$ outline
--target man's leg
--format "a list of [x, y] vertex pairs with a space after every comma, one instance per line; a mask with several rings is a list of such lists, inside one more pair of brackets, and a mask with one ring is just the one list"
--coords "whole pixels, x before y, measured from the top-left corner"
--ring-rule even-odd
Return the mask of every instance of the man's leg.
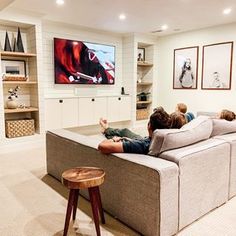
[[104, 132], [105, 137], [108, 139], [110, 139], [114, 137], [115, 136], [122, 137], [126, 137], [132, 139], [142, 139], [142, 137], [141, 136], [134, 133], [128, 129], [127, 128], [121, 129], [116, 129], [108, 127]]
[[99, 122], [100, 126], [101, 126], [102, 130], [101, 130], [103, 134], [104, 134], [107, 139], [110, 139], [114, 137], [114, 136], [121, 137], [126, 137], [132, 139], [142, 139], [142, 137], [141, 136], [134, 133], [128, 129], [127, 128], [121, 129], [116, 129], [108, 127], [108, 123], [107, 120], [101, 118]]

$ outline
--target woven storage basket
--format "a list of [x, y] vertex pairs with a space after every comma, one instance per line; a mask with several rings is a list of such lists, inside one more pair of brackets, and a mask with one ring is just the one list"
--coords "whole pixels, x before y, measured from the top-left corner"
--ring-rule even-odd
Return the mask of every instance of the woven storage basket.
[[6, 120], [6, 136], [9, 138], [21, 137], [22, 136], [34, 135], [35, 131], [34, 120], [32, 119], [24, 119], [20, 120]]
[[149, 111], [146, 109], [137, 109], [136, 112], [136, 119], [139, 120], [148, 119], [149, 115]]

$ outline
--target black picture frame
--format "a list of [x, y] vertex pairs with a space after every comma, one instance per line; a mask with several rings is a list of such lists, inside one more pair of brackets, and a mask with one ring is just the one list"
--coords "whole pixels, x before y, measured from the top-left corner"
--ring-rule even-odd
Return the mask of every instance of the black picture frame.
[[145, 59], [145, 48], [138, 48], [137, 61], [143, 61], [144, 63]]
[[[201, 90], [231, 90], [232, 77], [233, 55], [233, 50], [234, 44], [233, 40], [228, 42], [224, 42], [206, 45], [203, 46], [202, 53], [202, 71]], [[217, 60], [214, 59], [217, 58]]]

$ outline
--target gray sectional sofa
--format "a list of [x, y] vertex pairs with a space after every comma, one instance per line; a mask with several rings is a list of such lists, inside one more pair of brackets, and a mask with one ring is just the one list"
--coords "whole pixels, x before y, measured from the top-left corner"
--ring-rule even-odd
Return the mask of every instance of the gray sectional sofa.
[[[178, 130], [158, 130], [154, 133], [150, 149], [149, 155], [125, 154], [119, 154], [103, 155], [97, 149], [98, 142], [105, 138], [100, 135], [94, 136], [86, 136], [66, 130], [56, 130], [47, 132], [46, 138], [47, 146], [47, 170], [49, 174], [60, 180], [62, 172], [69, 168], [77, 166], [96, 166], [104, 169], [106, 173], [105, 183], [101, 187], [102, 202], [105, 210], [145, 236], [168, 236], [173, 235], [208, 212], [223, 204], [230, 198], [236, 195], [236, 132], [236, 123], [209, 119], [203, 116], [197, 118]], [[82, 195], [88, 197], [85, 190]]]

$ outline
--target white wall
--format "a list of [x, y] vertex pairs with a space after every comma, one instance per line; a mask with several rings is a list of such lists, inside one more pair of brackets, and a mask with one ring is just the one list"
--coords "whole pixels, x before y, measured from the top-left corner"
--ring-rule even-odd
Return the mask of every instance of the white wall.
[[[236, 85], [235, 81], [236, 77], [235, 64], [235, 49], [234, 52], [233, 59], [232, 82], [231, 90], [222, 91], [212, 90], [201, 90], [202, 52], [202, 46], [207, 44], [218, 43], [228, 41], [234, 41], [234, 46], [236, 46], [235, 42], [236, 40], [236, 23], [208, 28], [200, 30], [177, 34], [175, 35], [163, 37], [158, 39], [158, 58], [157, 62], [158, 68], [158, 104], [166, 108], [166, 110], [170, 112], [175, 109], [176, 103], [183, 102], [187, 104], [190, 112], [191, 111], [195, 113], [198, 111], [219, 111], [224, 108], [230, 109], [236, 111]], [[174, 49], [177, 48], [187, 47], [190, 46], [199, 46], [199, 55], [198, 78], [198, 90], [181, 90], [183, 89], [173, 90], [172, 86], [173, 82], [173, 59]]]
[[[122, 37], [115, 34], [100, 31], [90, 30], [79, 27], [61, 24], [48, 21], [42, 21], [43, 45], [43, 53], [44, 57], [43, 61], [44, 69], [44, 93], [46, 97], [55, 96], [68, 96], [76, 94], [82, 96], [90, 96], [116, 94], [120, 94], [121, 89], [122, 85]], [[54, 67], [53, 44], [53, 37], [61, 38], [91, 42], [112, 45], [116, 47], [115, 56], [116, 56], [115, 60], [116, 64], [115, 73], [115, 85], [64, 85], [54, 84]]]

